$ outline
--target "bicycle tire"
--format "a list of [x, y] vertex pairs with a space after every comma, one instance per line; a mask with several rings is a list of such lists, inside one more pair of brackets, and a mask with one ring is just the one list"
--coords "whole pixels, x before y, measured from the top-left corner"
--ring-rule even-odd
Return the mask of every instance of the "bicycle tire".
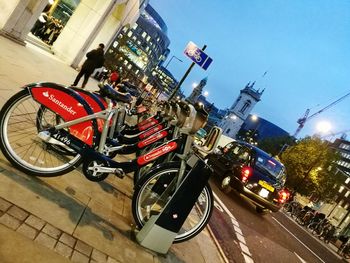
[[[149, 218], [147, 218], [150, 214], [160, 212], [173, 193], [173, 189], [169, 189], [172, 185], [169, 179], [176, 179], [180, 168], [180, 162], [174, 162], [170, 163], [165, 163], [158, 166], [142, 177], [135, 188], [132, 200], [132, 214], [137, 225], [140, 229], [146, 223]], [[184, 223], [182, 228], [174, 239], [174, 243], [181, 243], [194, 237], [202, 231], [209, 221], [213, 210], [213, 195], [210, 187], [207, 183], [190, 214]], [[154, 197], [157, 191], [160, 198], [155, 199]], [[165, 189], [169, 192], [169, 195], [164, 195]], [[149, 204], [145, 205], [148, 200]]]
[[16, 168], [25, 173], [31, 175], [48, 177], [61, 175], [71, 171], [81, 164], [82, 160], [82, 156], [78, 154], [72, 156], [68, 155], [63, 155], [53, 148], [38, 137], [38, 125], [37, 121], [38, 111], [42, 105], [34, 100], [31, 95], [29, 89], [24, 89], [13, 96], [5, 103], [0, 112], [0, 149], [9, 162]]

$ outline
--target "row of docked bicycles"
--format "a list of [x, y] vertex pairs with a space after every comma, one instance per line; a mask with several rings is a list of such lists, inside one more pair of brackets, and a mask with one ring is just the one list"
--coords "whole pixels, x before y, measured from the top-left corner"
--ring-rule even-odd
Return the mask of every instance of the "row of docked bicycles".
[[337, 252], [345, 258], [350, 259], [350, 239], [342, 236], [340, 234], [337, 227], [331, 224], [331, 222], [327, 219], [325, 214], [316, 211], [308, 206], [302, 206], [299, 202], [295, 201], [290, 202], [285, 204], [283, 208], [283, 211], [296, 221], [300, 225], [304, 227], [311, 233], [315, 236], [322, 240], [326, 243], [335, 243], [338, 239], [342, 241], [342, 244], [339, 248]]
[[[26, 86], [7, 101], [0, 111], [0, 148], [7, 160], [15, 167], [28, 175], [37, 176], [61, 176], [80, 166], [86, 179], [97, 182], [103, 180], [112, 175], [122, 178], [127, 174], [134, 173], [134, 192], [132, 200], [132, 214], [137, 225], [140, 229], [152, 215], [160, 213], [168, 201], [195, 164], [194, 160], [203, 160], [214, 148], [221, 134], [219, 128], [214, 128], [204, 143], [200, 146], [194, 143], [194, 134], [207, 123], [208, 114], [202, 106], [189, 104], [185, 102], [160, 103], [154, 115], [146, 114], [147, 110], [135, 106], [135, 99], [128, 93], [120, 93], [107, 84], [100, 84], [97, 92], [91, 92], [74, 87], [66, 87], [53, 83], [35, 83]], [[205, 227], [209, 220], [213, 209], [213, 196], [211, 188], [207, 182], [174, 242], [182, 242], [194, 237]], [[124, 162], [117, 162], [114, 156], [135, 153], [137, 158]], [[136, 115], [141, 120], [135, 125], [128, 125], [128, 119]]]

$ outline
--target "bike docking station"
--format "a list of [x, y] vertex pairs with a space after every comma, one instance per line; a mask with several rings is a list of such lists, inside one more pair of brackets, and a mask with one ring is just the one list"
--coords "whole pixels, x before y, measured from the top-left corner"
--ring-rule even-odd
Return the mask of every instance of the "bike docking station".
[[203, 159], [203, 153], [208, 154], [214, 151], [222, 134], [222, 130], [218, 127], [213, 127], [203, 145], [201, 146], [195, 144], [195, 150], [197, 153], [191, 155], [187, 162], [191, 169], [185, 176], [170, 199], [159, 214], [151, 216], [136, 236], [136, 239], [140, 245], [158, 253], [165, 254], [167, 253], [179, 231], [192, 210], [202, 191], [206, 185], [212, 172], [211, 168], [206, 164], [206, 160]]

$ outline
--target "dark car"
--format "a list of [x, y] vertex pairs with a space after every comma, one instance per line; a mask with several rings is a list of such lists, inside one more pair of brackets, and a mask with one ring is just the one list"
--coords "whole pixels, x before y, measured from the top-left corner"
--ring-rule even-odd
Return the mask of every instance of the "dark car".
[[284, 165], [264, 151], [247, 143], [238, 141], [234, 141], [219, 149], [219, 152], [208, 155], [208, 163], [213, 169], [215, 175], [221, 179], [221, 187], [224, 192], [228, 192], [233, 188], [253, 201], [256, 205], [256, 212], [263, 213], [269, 210], [276, 212], [279, 210], [288, 198], [288, 194], [284, 187], [286, 177]]

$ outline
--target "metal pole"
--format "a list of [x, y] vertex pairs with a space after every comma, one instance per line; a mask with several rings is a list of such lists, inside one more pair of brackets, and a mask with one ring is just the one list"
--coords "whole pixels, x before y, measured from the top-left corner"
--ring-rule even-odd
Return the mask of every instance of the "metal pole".
[[174, 57], [175, 58], [179, 61], [182, 62], [183, 62], [183, 61], [174, 55], [173, 55], [165, 66], [164, 68], [167, 68], [170, 63]]
[[[173, 92], [170, 96], [168, 100], [168, 101], [172, 100], [172, 99], [176, 94], [177, 92], [180, 88], [182, 84], [192, 69], [193, 67], [196, 63], [192, 62], [188, 69], [184, 75], [175, 88]], [[204, 45], [202, 49], [204, 51], [206, 49], [207, 45]]]

